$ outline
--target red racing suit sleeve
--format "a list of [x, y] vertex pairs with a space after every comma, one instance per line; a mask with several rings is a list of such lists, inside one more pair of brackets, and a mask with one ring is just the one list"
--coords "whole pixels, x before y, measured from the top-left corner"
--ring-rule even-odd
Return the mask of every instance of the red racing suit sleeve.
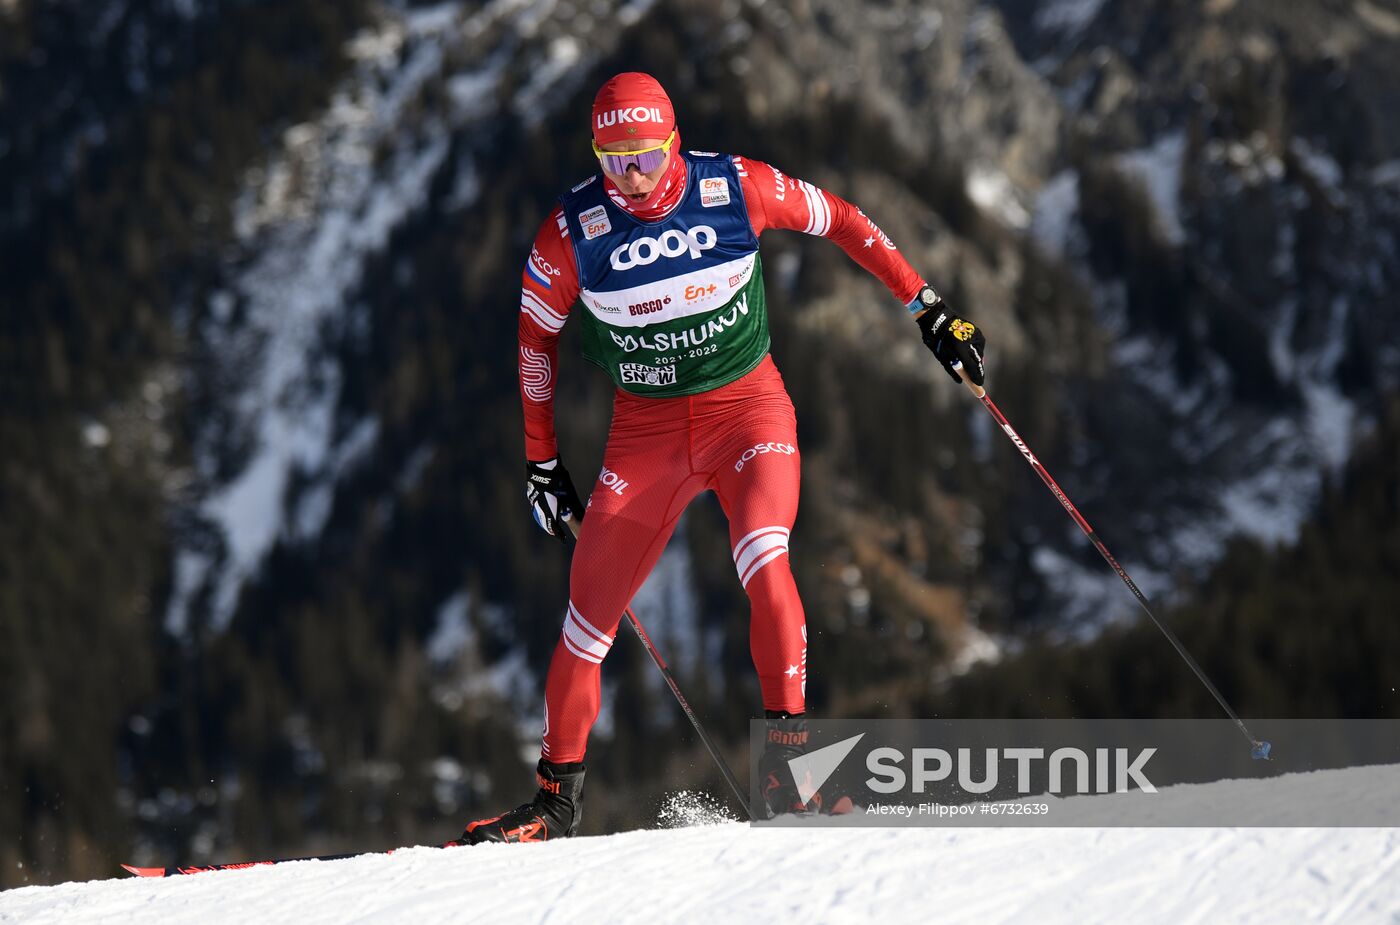
[[909, 305], [926, 283], [880, 228], [854, 205], [810, 183], [789, 177], [775, 167], [757, 160], [733, 157], [739, 174], [753, 230], [758, 236], [767, 228], [789, 229], [828, 238], [839, 246], [858, 264], [880, 280], [902, 304]]
[[528, 460], [543, 461], [558, 455], [554, 423], [554, 399], [559, 335], [580, 292], [576, 261], [562, 208], [557, 205], [540, 227], [522, 274], [520, 313], [518, 323], [518, 351], [519, 381], [524, 417], [525, 452]]

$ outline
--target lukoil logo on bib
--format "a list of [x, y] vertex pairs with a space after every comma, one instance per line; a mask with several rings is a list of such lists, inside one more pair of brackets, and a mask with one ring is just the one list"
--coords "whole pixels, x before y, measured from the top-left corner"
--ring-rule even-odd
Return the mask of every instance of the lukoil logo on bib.
[[723, 178], [707, 177], [700, 180], [701, 205], [706, 208], [730, 204], [730, 193], [727, 180]]
[[678, 257], [688, 252], [692, 260], [699, 259], [701, 252], [714, 248], [718, 235], [710, 225], [698, 225], [685, 231], [669, 229], [657, 238], [644, 236], [619, 246], [610, 255], [611, 266], [618, 270], [626, 270], [651, 264], [661, 257]]
[[579, 221], [587, 241], [611, 232], [611, 224], [605, 207], [600, 205], [578, 214]]

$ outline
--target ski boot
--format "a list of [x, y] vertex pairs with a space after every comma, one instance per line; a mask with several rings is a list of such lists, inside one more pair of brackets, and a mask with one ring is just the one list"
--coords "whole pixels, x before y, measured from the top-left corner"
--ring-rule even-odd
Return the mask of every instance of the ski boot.
[[533, 801], [501, 815], [468, 823], [459, 841], [464, 844], [477, 844], [489, 841], [500, 842], [532, 842], [569, 837], [576, 834], [581, 820], [581, 802], [585, 769], [582, 763], [556, 764], [541, 759], [537, 768], [538, 791]]
[[[759, 770], [765, 818], [771, 819], [781, 814], [812, 815], [820, 813], [843, 814], [851, 812], [855, 805], [834, 780], [827, 780], [805, 803], [801, 797], [789, 761], [807, 753], [808, 737], [805, 716], [770, 711], [766, 716], [765, 745], [759, 760]], [[810, 785], [810, 778], [802, 783]]]

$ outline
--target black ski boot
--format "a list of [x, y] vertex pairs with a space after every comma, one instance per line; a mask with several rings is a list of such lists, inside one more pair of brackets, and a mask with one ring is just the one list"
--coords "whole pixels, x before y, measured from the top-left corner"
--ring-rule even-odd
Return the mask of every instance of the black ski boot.
[[808, 732], [804, 715], [769, 712], [766, 717], [765, 745], [759, 761], [763, 809], [769, 819], [782, 814], [810, 815], [820, 813], [840, 815], [851, 812], [855, 805], [834, 780], [829, 779], [804, 802], [801, 797], [789, 761], [807, 754]]
[[541, 759], [537, 768], [538, 791], [533, 801], [501, 815], [468, 823], [460, 839], [463, 844], [477, 844], [488, 841], [503, 842], [532, 842], [569, 837], [576, 834], [581, 820], [581, 802], [585, 769], [582, 763], [556, 764]]
[[788, 762], [805, 754], [808, 738], [805, 716], [768, 712], [765, 721], [766, 726], [764, 748], [759, 760], [759, 771], [765, 816], [770, 819], [778, 815], [790, 813], [802, 814], [807, 812], [807, 805], [801, 800]]

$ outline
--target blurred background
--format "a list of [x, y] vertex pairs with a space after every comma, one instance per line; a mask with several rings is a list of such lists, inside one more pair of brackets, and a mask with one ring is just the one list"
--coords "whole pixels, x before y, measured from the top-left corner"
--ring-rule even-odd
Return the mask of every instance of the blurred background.
[[[0, 887], [113, 875], [117, 861], [167, 863], [379, 848], [453, 838], [467, 818], [528, 799], [540, 725], [542, 678], [566, 602], [567, 553], [535, 527], [524, 504], [515, 340], [520, 272], [535, 230], [559, 192], [596, 170], [586, 127], [592, 93], [614, 71], [650, 70], [671, 92], [686, 146], [759, 157], [857, 203], [990, 339], [988, 387], [1012, 422], [1243, 716], [1395, 717], [1400, 655], [1400, 6], [1393, 0], [941, 0], [926, 3], [835, 0], [506, 0], [425, 4], [358, 0], [0, 0]], [[930, 360], [899, 304], [827, 241], [777, 232], [764, 239], [775, 355], [798, 407], [805, 482], [791, 556], [809, 615], [812, 711], [841, 716], [1216, 716], [1218, 709], [983, 410]], [[733, 764], [747, 761], [747, 720], [761, 709], [748, 650], [747, 615], [717, 502], [696, 502], [635, 607]], [[628, 636], [605, 666], [604, 714], [592, 740], [586, 835], [654, 824], [667, 792], [723, 786], [641, 649]], [[561, 449], [580, 486], [597, 472], [611, 404], [606, 377], [578, 359], [575, 325], [565, 329], [558, 410]]]

